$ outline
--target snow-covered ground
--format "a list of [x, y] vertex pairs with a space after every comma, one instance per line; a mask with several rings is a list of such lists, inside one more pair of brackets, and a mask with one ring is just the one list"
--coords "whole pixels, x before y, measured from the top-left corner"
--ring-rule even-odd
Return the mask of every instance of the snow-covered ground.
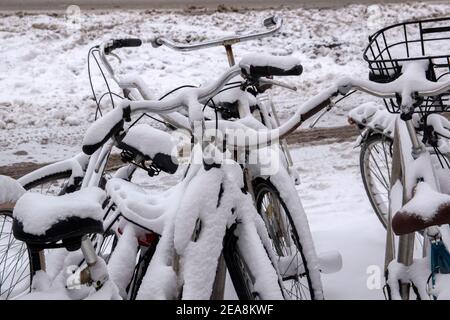
[[[167, 48], [154, 49], [147, 41], [154, 35], [162, 35], [180, 42], [195, 42], [240, 32], [259, 30], [263, 19], [274, 14], [284, 17], [284, 28], [276, 36], [235, 45], [235, 52], [237, 59], [250, 52], [263, 52], [278, 55], [293, 55], [301, 60], [304, 66], [304, 75], [286, 80], [299, 87], [299, 94], [295, 95], [284, 92], [276, 97], [282, 118], [292, 114], [299, 102], [317, 93], [342, 75], [356, 75], [367, 78], [367, 66], [361, 55], [367, 43], [367, 36], [382, 26], [407, 19], [450, 15], [450, 4], [409, 3], [405, 4], [386, 4], [369, 7], [365, 5], [353, 5], [338, 9], [287, 9], [233, 12], [175, 11], [83, 11], [78, 15], [69, 15], [70, 20], [60, 13], [0, 13], [0, 145], [1, 150], [8, 155], [0, 158], [1, 164], [22, 161], [43, 161], [34, 157], [34, 150], [42, 145], [57, 151], [48, 153], [52, 159], [63, 154], [63, 148], [78, 146], [86, 126], [93, 118], [95, 105], [92, 101], [87, 73], [87, 57], [88, 49], [106, 39], [124, 37], [138, 37], [144, 40], [142, 48], [117, 50], [123, 61], [120, 71], [126, 74], [138, 74], [143, 77], [156, 97], [178, 85], [187, 84], [202, 84], [216, 77], [228, 67], [224, 50], [220, 47], [185, 53], [175, 52]], [[322, 122], [322, 126], [344, 125], [346, 111], [362, 102], [362, 96], [354, 96]], [[94, 72], [96, 87], [99, 93], [105, 89], [100, 80], [98, 72]], [[9, 156], [19, 150], [27, 151], [28, 155]]]
[[346, 142], [309, 146], [303, 146], [292, 150], [294, 162], [300, 174], [302, 184], [298, 188], [299, 193], [306, 211], [318, 253], [336, 249], [341, 253], [343, 260], [343, 267], [340, 272], [322, 276], [326, 299], [384, 299], [380, 286], [368, 287], [366, 283], [373, 284], [374, 270], [379, 271], [377, 280], [382, 286], [384, 282], [383, 277], [385, 231], [372, 209], [365, 193], [359, 170], [359, 148], [354, 149], [354, 142]]

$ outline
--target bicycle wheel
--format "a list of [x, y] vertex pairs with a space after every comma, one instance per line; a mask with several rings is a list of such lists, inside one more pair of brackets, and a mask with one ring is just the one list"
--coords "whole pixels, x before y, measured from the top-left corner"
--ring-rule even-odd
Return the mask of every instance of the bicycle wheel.
[[[4, 300], [13, 298], [29, 290], [34, 272], [35, 272], [35, 262], [40, 261], [40, 253], [29, 250], [28, 249], [26, 244], [14, 238], [12, 231], [12, 224], [13, 222], [12, 211], [0, 211], [0, 300]], [[33, 260], [33, 264], [29, 262]]]
[[71, 175], [71, 170], [67, 171], [56, 173], [37, 179], [28, 183], [23, 186], [27, 191], [35, 192], [47, 195], [61, 195], [66, 193], [66, 188], [68, 184], [68, 181]]
[[154, 239], [156, 240], [150, 244], [152, 245], [146, 246], [140, 246], [138, 253], [138, 257], [136, 265], [133, 274], [132, 278], [127, 288], [127, 291], [129, 300], [135, 300], [144, 277], [155, 252], [158, 242], [157, 238]]
[[[30, 286], [35, 272], [45, 268], [44, 252], [30, 249], [26, 244], [14, 238], [12, 231], [12, 225], [13, 219], [11, 210], [0, 211], [0, 299], [10, 299], [30, 290]], [[71, 172], [67, 171], [49, 175], [28, 183], [24, 187], [27, 191], [45, 194], [58, 195], [64, 194]]]
[[272, 244], [272, 248], [279, 261], [280, 274], [283, 280], [283, 284], [284, 296], [289, 299], [298, 300], [307, 300], [314, 299], [314, 293], [309, 272], [308, 267], [298, 233], [294, 225], [291, 214], [275, 186], [267, 180], [259, 179], [255, 181], [254, 187], [256, 207], [258, 212], [262, 217], [268, 232]]
[[360, 152], [360, 165], [361, 175], [366, 192], [373, 209], [381, 223], [386, 229], [389, 203], [390, 178], [392, 162], [392, 139], [381, 134], [374, 134], [365, 140]]
[[234, 234], [235, 224], [233, 227], [227, 230], [224, 240], [224, 248], [223, 253], [226, 265], [235, 290], [239, 300], [258, 300], [260, 297], [254, 287], [254, 282], [255, 280], [251, 273], [251, 271], [237, 248], [237, 238]]

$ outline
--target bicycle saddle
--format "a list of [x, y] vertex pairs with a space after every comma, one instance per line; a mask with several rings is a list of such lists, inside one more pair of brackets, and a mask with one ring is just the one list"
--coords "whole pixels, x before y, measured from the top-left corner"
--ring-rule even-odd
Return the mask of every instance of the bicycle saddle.
[[239, 119], [241, 115], [239, 111], [241, 103], [247, 103], [250, 113], [258, 107], [258, 103], [255, 97], [250, 93], [246, 91], [245, 92], [238, 88], [233, 88], [220, 93], [215, 96], [213, 100], [214, 104], [224, 120]]
[[116, 144], [118, 148], [129, 151], [134, 155], [140, 155], [146, 160], [152, 160], [152, 165], [166, 172], [171, 174], [175, 173], [178, 167], [175, 157], [172, 157], [172, 153], [176, 151], [176, 146], [173, 142], [170, 135], [166, 132], [154, 128], [147, 124], [140, 124], [133, 126], [118, 138]]
[[26, 192], [25, 190], [19, 182], [7, 176], [0, 175], [0, 210], [12, 210], [16, 201]]
[[392, 220], [392, 228], [396, 235], [402, 235], [422, 230], [431, 226], [446, 224], [450, 224], [450, 195], [445, 194], [434, 191], [426, 182], [420, 182], [416, 187], [415, 193], [412, 199], [405, 204], [394, 216]]
[[[70, 251], [80, 249], [81, 237], [87, 234], [103, 232], [103, 224], [102, 220], [103, 216], [102, 204], [105, 199], [105, 192], [99, 188], [95, 187], [88, 187], [72, 193], [59, 196], [44, 195], [36, 193], [25, 193], [17, 202], [13, 212], [14, 221], [13, 226], [14, 237], [19, 240], [25, 242], [30, 246], [42, 249], [44, 248], [65, 247]], [[62, 244], [56, 243], [62, 240]]]
[[162, 193], [155, 195], [151, 194], [139, 186], [123, 179], [113, 178], [108, 180], [106, 187], [107, 192], [118, 209], [125, 218], [158, 234], [162, 234], [164, 227], [166, 217], [165, 213], [168, 211], [171, 203], [176, 204], [177, 200], [171, 201], [170, 196], [179, 196], [179, 193], [173, 191], [174, 189], [170, 188]]

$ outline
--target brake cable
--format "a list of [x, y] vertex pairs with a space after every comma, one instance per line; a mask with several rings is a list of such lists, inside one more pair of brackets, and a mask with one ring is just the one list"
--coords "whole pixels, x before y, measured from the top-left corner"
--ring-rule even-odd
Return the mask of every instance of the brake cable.
[[349, 92], [348, 93], [334, 102], [333, 101], [317, 116], [309, 126], [309, 128], [313, 128], [327, 112], [328, 112], [338, 103], [349, 96], [356, 92], [358, 90], [354, 90]]

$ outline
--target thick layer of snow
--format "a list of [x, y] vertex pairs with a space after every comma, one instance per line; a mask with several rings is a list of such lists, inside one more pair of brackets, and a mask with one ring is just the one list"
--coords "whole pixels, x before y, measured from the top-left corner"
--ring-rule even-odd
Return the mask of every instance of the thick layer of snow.
[[397, 116], [396, 114], [389, 113], [384, 106], [380, 103], [368, 102], [357, 107], [353, 109], [349, 112], [349, 116], [353, 121], [366, 127], [382, 133], [392, 138], [394, 132], [395, 120]]
[[[82, 153], [63, 161], [59, 161], [54, 163], [35, 170], [19, 178], [18, 181], [21, 185], [25, 186], [29, 183], [37, 180], [42, 178], [50, 176], [56, 173], [71, 172], [71, 177], [69, 183], [74, 183], [73, 179], [76, 177], [84, 177], [84, 171], [88, 163], [89, 157], [83, 153]], [[44, 162], [49, 160], [46, 159]]]
[[127, 292], [126, 290], [135, 270], [138, 245], [135, 230], [134, 232], [135, 227], [131, 224], [127, 224], [123, 230], [119, 240], [112, 254], [108, 263], [108, 273], [114, 284], [118, 287], [120, 295], [125, 299], [127, 298]]
[[437, 212], [440, 206], [446, 205], [450, 203], [450, 195], [440, 193], [432, 189], [427, 183], [423, 182], [419, 182], [415, 189], [415, 193], [412, 199], [405, 204], [401, 209], [401, 211], [407, 213], [420, 216], [424, 220], [429, 220], [433, 218]]
[[20, 183], [13, 179], [7, 176], [0, 175], [0, 204], [5, 203], [13, 203], [17, 201], [26, 191], [25, 190]]
[[84, 136], [82, 144], [84, 146], [90, 146], [95, 145], [101, 142], [104, 138], [108, 136], [113, 128], [123, 120], [123, 111], [121, 108], [117, 108], [107, 113], [102, 117], [94, 122], [87, 130]]
[[159, 234], [163, 232], [165, 221], [167, 217], [166, 212], [168, 207], [167, 202], [177, 202], [176, 195], [178, 195], [176, 190], [169, 190], [165, 193], [154, 196], [139, 186], [121, 179], [113, 178], [108, 181], [106, 187], [107, 192], [111, 197], [113, 202], [117, 205], [120, 212], [127, 218], [141, 225], [145, 226], [149, 229]]
[[17, 202], [13, 214], [15, 218], [23, 224], [23, 228], [25, 232], [35, 235], [44, 235], [52, 225], [69, 217], [76, 216], [82, 218], [89, 218], [101, 220], [103, 216], [102, 204], [105, 199], [105, 193], [102, 189], [95, 187], [83, 189], [74, 193], [66, 194], [58, 197], [49, 195], [44, 195], [36, 193], [25, 193]]
[[175, 155], [177, 150], [175, 145], [172, 141], [171, 135], [169, 133], [156, 129], [151, 126], [147, 124], [138, 124], [130, 128], [130, 129], [126, 134], [122, 142], [138, 150], [152, 159], [157, 153], [161, 153], [167, 155]]

